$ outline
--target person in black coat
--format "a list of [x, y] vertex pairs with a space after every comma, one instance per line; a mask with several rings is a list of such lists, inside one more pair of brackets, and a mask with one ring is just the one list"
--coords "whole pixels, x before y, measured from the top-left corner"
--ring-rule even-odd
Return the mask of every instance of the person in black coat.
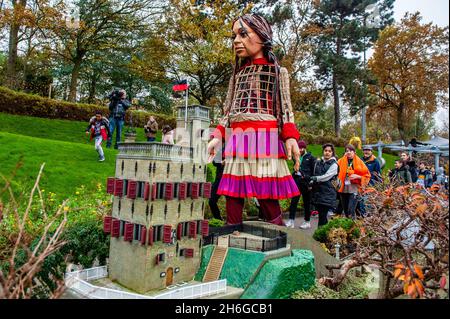
[[[316, 161], [310, 183], [312, 186], [312, 200], [316, 209], [319, 213], [319, 226], [322, 226], [328, 223], [328, 212], [336, 207], [336, 200], [337, 192], [332, 183], [333, 179], [336, 182], [339, 171], [339, 167], [335, 155], [335, 147], [331, 144], [326, 144], [322, 146], [323, 152], [323, 157], [319, 160]], [[309, 222], [306, 222], [300, 228], [305, 229], [312, 227]]]
[[[312, 174], [316, 160], [316, 158], [310, 154], [312, 153], [307, 152], [307, 145], [305, 141], [301, 140], [298, 144], [300, 152], [300, 167], [298, 171], [294, 170], [293, 177], [300, 191], [303, 198], [303, 202], [304, 210], [305, 221], [309, 222], [311, 217], [311, 191], [309, 186], [310, 178]], [[292, 198], [289, 210], [289, 221], [285, 223], [287, 227], [294, 228], [295, 219], [297, 208], [300, 199], [300, 195], [296, 197]]]
[[401, 154], [401, 158], [405, 167], [407, 167], [410, 173], [412, 183], [416, 183], [418, 178], [418, 169], [416, 163], [406, 152], [402, 152]]
[[222, 220], [221, 213], [219, 208], [217, 204], [221, 196], [217, 194], [218, 188], [223, 175], [224, 167], [223, 159], [222, 154], [223, 150], [222, 148], [222, 152], [217, 152], [217, 153], [213, 160], [213, 164], [216, 168], [216, 174], [215, 179], [212, 185], [211, 197], [210, 197], [208, 202], [212, 213], [214, 218], [217, 219]]

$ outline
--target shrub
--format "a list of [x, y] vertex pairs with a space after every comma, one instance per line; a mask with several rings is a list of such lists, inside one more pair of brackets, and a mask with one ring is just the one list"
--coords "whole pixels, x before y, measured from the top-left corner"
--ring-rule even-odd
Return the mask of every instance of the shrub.
[[80, 264], [85, 268], [92, 268], [97, 260], [101, 266], [106, 264], [106, 259], [109, 254], [109, 238], [103, 231], [101, 220], [84, 220], [76, 223], [67, 228], [62, 237], [68, 242], [62, 249], [62, 251], [71, 256], [73, 264]]
[[209, 226], [212, 227], [221, 227], [225, 225], [225, 222], [222, 220], [217, 219], [213, 218], [213, 219], [208, 220]]
[[[56, 119], [62, 119], [76, 121], [88, 121], [94, 114], [96, 110], [101, 110], [105, 115], [109, 115], [109, 109], [105, 106], [95, 105], [91, 104], [73, 103], [46, 98], [36, 95], [28, 94], [11, 90], [4, 87], [0, 87], [0, 112], [19, 115], [26, 115], [45, 118]], [[126, 113], [126, 123], [129, 123], [131, 117], [133, 121], [133, 125], [143, 127], [147, 122], [150, 115], [153, 115], [161, 127], [166, 124], [176, 128], [176, 119], [173, 117], [142, 111], [137, 111], [133, 110]]]
[[335, 218], [327, 223], [326, 225], [320, 227], [314, 232], [313, 237], [316, 241], [323, 243], [327, 243], [329, 234], [332, 229], [343, 228], [349, 235], [350, 239], [354, 239], [359, 237], [360, 233], [359, 229], [356, 225], [355, 221], [349, 218]]
[[308, 133], [304, 133], [300, 132], [301, 136], [301, 139], [305, 140], [308, 144], [313, 144], [322, 145], [328, 143], [332, 143], [334, 146], [339, 147], [345, 147], [345, 145], [349, 143], [346, 139], [337, 137], [335, 136], [323, 136], [313, 135]]

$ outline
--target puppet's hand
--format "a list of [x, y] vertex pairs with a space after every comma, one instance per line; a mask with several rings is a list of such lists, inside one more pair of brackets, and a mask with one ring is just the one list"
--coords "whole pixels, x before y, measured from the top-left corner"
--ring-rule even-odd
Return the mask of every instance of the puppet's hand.
[[209, 143], [207, 149], [207, 151], [210, 156], [208, 162], [212, 162], [212, 160], [215, 156], [217, 152], [216, 151], [217, 146], [218, 146], [220, 142], [221, 144], [221, 140], [218, 138], [213, 138]]
[[293, 156], [295, 160], [298, 163], [300, 163], [300, 153], [297, 141], [296, 139], [291, 138], [286, 141], [286, 146], [288, 159], [291, 161]]

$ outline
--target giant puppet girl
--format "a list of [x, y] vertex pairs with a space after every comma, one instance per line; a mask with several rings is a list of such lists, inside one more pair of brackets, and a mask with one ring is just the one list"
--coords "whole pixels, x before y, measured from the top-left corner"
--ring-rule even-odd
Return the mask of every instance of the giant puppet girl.
[[290, 100], [288, 70], [280, 67], [277, 59], [272, 50], [272, 30], [267, 21], [261, 16], [246, 14], [233, 22], [233, 48], [236, 55], [236, 61], [233, 74], [229, 85], [227, 97], [224, 107], [224, 116], [214, 133], [208, 147], [209, 155], [214, 156], [221, 143], [225, 142], [225, 167], [217, 194], [226, 196], [227, 224], [232, 225], [242, 223], [242, 215], [245, 198], [257, 198], [264, 218], [270, 223], [283, 225], [279, 200], [299, 196], [299, 191], [289, 171], [286, 160], [295, 157], [297, 171], [299, 164], [299, 151], [297, 141], [300, 135], [296, 128]]

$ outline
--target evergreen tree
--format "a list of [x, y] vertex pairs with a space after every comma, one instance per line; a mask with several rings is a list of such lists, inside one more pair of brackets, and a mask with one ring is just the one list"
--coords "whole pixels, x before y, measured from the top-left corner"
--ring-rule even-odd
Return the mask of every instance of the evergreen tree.
[[[365, 95], [365, 85], [368, 81], [369, 77], [362, 64], [360, 55], [373, 44], [377, 37], [378, 30], [393, 22], [392, 15], [394, 0], [323, 0], [315, 3], [317, 7], [313, 20], [313, 26], [317, 34], [313, 37], [313, 42], [316, 48], [314, 53], [315, 61], [317, 68], [316, 72], [326, 92], [331, 92], [334, 102], [334, 123], [336, 136], [340, 136], [341, 109], [340, 100], [340, 91], [344, 101], [349, 102], [355, 106], [360, 104]], [[378, 4], [380, 19], [380, 24], [378, 28], [369, 27], [364, 23], [368, 15], [366, 11], [367, 6]]]

